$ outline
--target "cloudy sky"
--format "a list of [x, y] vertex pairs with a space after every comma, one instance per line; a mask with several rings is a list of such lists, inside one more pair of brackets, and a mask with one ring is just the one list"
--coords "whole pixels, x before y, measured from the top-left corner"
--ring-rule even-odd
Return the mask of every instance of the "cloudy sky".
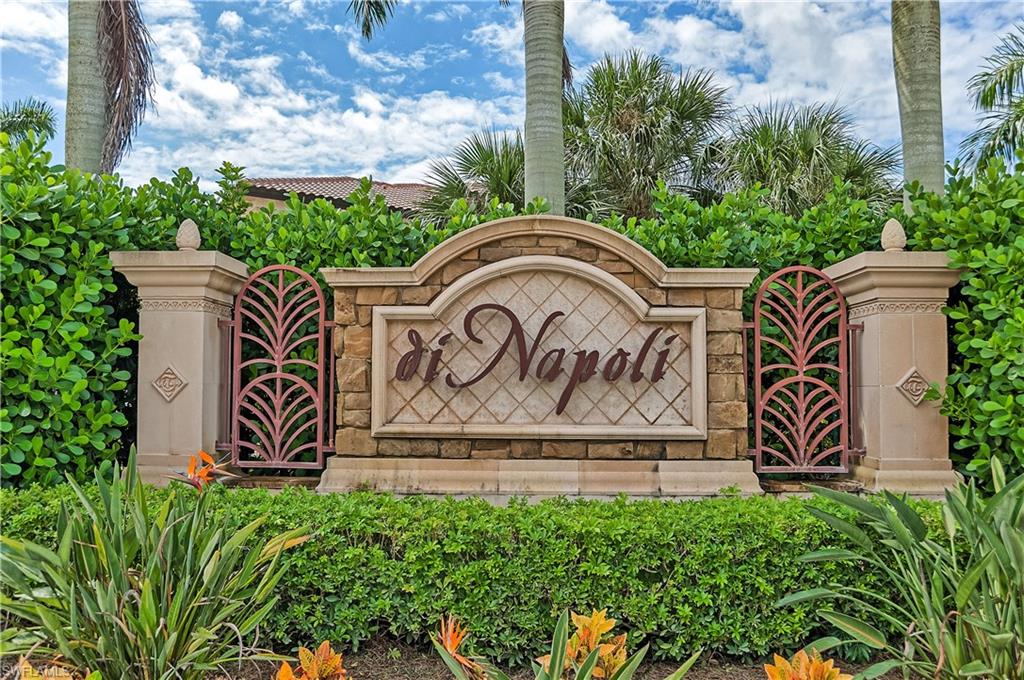
[[[120, 172], [132, 184], [188, 166], [208, 183], [222, 159], [245, 166], [249, 176], [335, 174], [364, 175], [391, 181], [419, 181], [428, 163], [477, 129], [519, 127], [523, 118], [522, 23], [518, 3], [502, 8], [496, 0], [457, 2], [403, 1], [391, 23], [369, 43], [360, 37], [346, 11], [347, 1], [301, 0], [226, 2], [179, 0], [143, 0], [144, 13], [155, 47], [157, 84], [154, 109], [150, 111]], [[566, 35], [578, 78], [601, 55], [636, 48], [662, 55], [677, 66], [712, 68], [740, 107], [784, 99], [804, 103], [837, 100], [853, 113], [862, 135], [881, 145], [897, 144], [899, 131], [891, 61], [888, 2], [617, 2], [606, 0], [567, 0]], [[47, 99], [63, 117], [66, 79], [66, 2], [6, 0], [0, 17], [2, 92], [4, 102], [30, 95]], [[942, 1], [943, 91], [947, 157], [951, 158], [975, 119], [963, 87], [1004, 33], [1024, 18], [1024, 2], [952, 2]], [[63, 136], [51, 143], [56, 161], [63, 156]]]

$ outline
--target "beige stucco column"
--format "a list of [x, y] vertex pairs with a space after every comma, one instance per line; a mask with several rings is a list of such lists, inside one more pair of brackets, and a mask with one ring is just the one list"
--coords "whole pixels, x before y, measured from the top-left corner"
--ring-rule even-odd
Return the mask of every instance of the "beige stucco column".
[[948, 423], [937, 402], [923, 399], [930, 382], [944, 385], [948, 373], [946, 317], [942, 313], [950, 288], [958, 281], [958, 272], [949, 268], [946, 254], [935, 252], [908, 252], [894, 248], [886, 252], [863, 252], [825, 269], [848, 300], [850, 322], [863, 324], [863, 331], [857, 339], [854, 425], [856, 440], [866, 451], [851, 471], [870, 491], [885, 489], [923, 495], [938, 495], [956, 480], [948, 454]]
[[140, 305], [138, 379], [137, 458], [142, 479], [154, 483], [165, 483], [167, 472], [185, 470], [190, 456], [202, 449], [212, 453], [225, 419], [225, 397], [227, 386], [227, 349], [224, 330], [218, 327], [218, 320], [230, 317], [234, 297], [247, 277], [248, 270], [244, 263], [216, 251], [179, 250], [120, 252], [111, 253], [115, 269], [137, 288]]

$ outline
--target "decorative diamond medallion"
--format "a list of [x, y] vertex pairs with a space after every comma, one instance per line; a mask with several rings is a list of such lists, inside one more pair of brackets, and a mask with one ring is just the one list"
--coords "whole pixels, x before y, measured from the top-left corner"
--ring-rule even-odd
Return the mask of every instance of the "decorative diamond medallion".
[[897, 385], [900, 392], [913, 404], [917, 406], [923, 401], [926, 393], [930, 386], [929, 382], [915, 367], [910, 370]]
[[166, 401], [170, 402], [187, 386], [187, 382], [173, 366], [169, 366], [151, 383]]

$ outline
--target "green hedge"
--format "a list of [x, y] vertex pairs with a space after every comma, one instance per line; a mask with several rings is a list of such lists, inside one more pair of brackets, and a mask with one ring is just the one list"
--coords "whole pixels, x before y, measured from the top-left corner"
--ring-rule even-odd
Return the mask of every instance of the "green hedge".
[[[767, 498], [723, 498], [692, 502], [548, 500], [531, 506], [520, 501], [502, 509], [479, 500], [402, 499], [369, 493], [317, 495], [297, 489], [274, 495], [262, 490], [211, 489], [221, 516], [228, 524], [245, 522], [264, 514], [269, 519], [261, 530], [268, 535], [301, 525], [315, 527], [313, 539], [286, 554], [290, 569], [276, 590], [281, 598], [262, 640], [282, 652], [328, 639], [349, 649], [380, 633], [423, 645], [443, 613], [457, 613], [472, 629], [477, 653], [519, 665], [541, 652], [560, 609], [604, 607], [634, 636], [645, 638], [659, 658], [681, 659], [698, 648], [731, 656], [751, 657], [800, 646], [818, 635], [820, 622], [807, 607], [776, 609], [773, 602], [787, 593], [836, 581], [872, 587], [876, 579], [853, 564], [801, 564], [795, 559], [807, 551], [844, 544], [833, 531], [806, 511], [808, 501]], [[72, 497], [67, 487], [0, 492], [0, 508], [5, 534], [53, 543], [53, 523], [60, 500]], [[937, 505], [926, 504], [932, 522], [939, 526]]]
[[999, 457], [1009, 478], [1024, 474], [1024, 149], [1013, 171], [1008, 173], [1001, 158], [992, 161], [972, 178], [954, 167], [944, 195], [938, 196], [917, 189], [912, 196], [913, 214], [907, 227], [916, 248], [949, 251], [952, 265], [962, 269], [961, 284], [947, 313], [951, 323], [951, 368], [943, 409], [950, 417], [950, 432], [958, 460], [967, 472], [988, 480], [990, 458]]
[[82, 480], [97, 462], [114, 456], [129, 422], [116, 406], [118, 393], [124, 391], [133, 376], [114, 367], [118, 360], [131, 352], [129, 344], [138, 338], [131, 324], [114, 316], [110, 300], [116, 290], [108, 252], [129, 247], [128, 230], [133, 222], [122, 214], [123, 191], [110, 182], [72, 171], [54, 170], [34, 139], [12, 148], [6, 134], [0, 133], [0, 211], [3, 215], [0, 248], [2, 331], [0, 345], [3, 403], [0, 409], [0, 475], [5, 485], [33, 482], [52, 483], [63, 479], [66, 472]]

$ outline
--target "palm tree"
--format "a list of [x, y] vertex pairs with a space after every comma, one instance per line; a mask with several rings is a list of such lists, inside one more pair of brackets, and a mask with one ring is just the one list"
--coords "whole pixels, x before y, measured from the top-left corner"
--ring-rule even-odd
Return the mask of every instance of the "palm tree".
[[928, 191], [941, 193], [944, 185], [944, 156], [941, 93], [940, 12], [938, 0], [891, 0], [891, 26], [894, 69], [900, 116], [904, 172], [906, 183], [917, 181]]
[[879, 207], [888, 208], [899, 194], [895, 180], [899, 164], [898, 147], [882, 149], [859, 139], [853, 134], [853, 121], [847, 112], [834, 103], [800, 107], [790, 104], [770, 104], [751, 108], [730, 126], [730, 132], [709, 147], [703, 161], [702, 175], [710, 180], [710, 190], [719, 194], [760, 185], [767, 193], [768, 200], [774, 209], [795, 215], [820, 202], [833, 187], [836, 179], [852, 184], [853, 195]]
[[1003, 37], [994, 54], [986, 60], [986, 67], [972, 78], [967, 86], [974, 99], [975, 109], [983, 113], [980, 119], [981, 127], [965, 139], [960, 148], [967, 161], [977, 166], [994, 157], [1001, 157], [1012, 162], [1016, 150], [1024, 147], [1024, 25], [1018, 23], [1013, 31]]
[[518, 209], [523, 208], [523, 191], [524, 153], [522, 136], [519, 131], [500, 133], [493, 131], [480, 131], [459, 144], [447, 158], [431, 162], [425, 183], [430, 187], [427, 198], [417, 207], [417, 215], [434, 222], [444, 220], [453, 202], [460, 199], [466, 200], [472, 212], [479, 212], [493, 199], [512, 204]]
[[606, 199], [622, 214], [648, 217], [652, 211], [652, 192], [660, 179], [679, 191], [690, 191], [699, 184], [697, 159], [731, 113], [725, 89], [716, 85], [711, 72], [702, 70], [675, 73], [663, 58], [632, 52], [620, 57], [606, 57], [589, 71], [583, 86], [566, 95], [565, 118], [567, 157], [570, 174], [583, 175], [604, 192]]
[[[457, 200], [465, 200], [473, 212], [483, 212], [488, 203], [493, 200], [511, 204], [520, 210], [524, 207], [524, 178], [525, 156], [521, 131], [496, 132], [492, 130], [477, 132], [454, 148], [450, 156], [431, 162], [426, 181], [430, 188], [427, 197], [417, 208], [417, 215], [430, 223], [443, 223], [448, 217], [453, 203]], [[566, 214], [576, 218], [602, 217], [610, 212], [610, 206], [599, 198], [599, 193], [586, 181], [573, 182], [574, 176], [570, 173], [565, 186]]]
[[137, 0], [69, 0], [68, 88], [65, 127], [65, 164], [89, 172], [112, 172], [126, 152], [151, 100], [154, 80], [150, 38]]
[[47, 140], [53, 137], [56, 131], [54, 110], [49, 104], [41, 100], [33, 98], [26, 98], [0, 107], [0, 131], [8, 134], [12, 145], [23, 141], [30, 131]]
[[542, 196], [549, 201], [551, 214], [565, 215], [565, 174], [562, 108], [564, 25], [564, 2], [560, 0], [523, 0], [526, 90], [525, 143], [525, 195], [529, 197]]
[[[532, 198], [540, 196], [547, 199], [552, 214], [565, 215], [565, 190], [564, 145], [561, 121], [562, 85], [571, 81], [571, 67], [564, 45], [564, 0], [523, 0], [526, 83], [525, 160], [524, 178], [526, 195]], [[360, 26], [363, 37], [368, 39], [391, 18], [398, 0], [350, 0], [348, 8]], [[502, 5], [508, 6], [511, 0], [499, 0]]]
[[[711, 74], [705, 71], [674, 73], [662, 58], [631, 53], [617, 58], [607, 57], [590, 70], [581, 86], [565, 91], [563, 108], [566, 214], [575, 217], [602, 216], [614, 211], [630, 216], [646, 216], [652, 213], [652, 191], [660, 179], [685, 192], [697, 185], [695, 160], [730, 112], [725, 90], [713, 84]], [[502, 135], [491, 132], [478, 133], [459, 145], [447, 159], [433, 162], [428, 180], [432, 188], [430, 196], [420, 209], [421, 215], [432, 220], [442, 219], [454, 200], [462, 198], [478, 208], [494, 198], [522, 207], [524, 194], [524, 158], [521, 135], [516, 131]]]

